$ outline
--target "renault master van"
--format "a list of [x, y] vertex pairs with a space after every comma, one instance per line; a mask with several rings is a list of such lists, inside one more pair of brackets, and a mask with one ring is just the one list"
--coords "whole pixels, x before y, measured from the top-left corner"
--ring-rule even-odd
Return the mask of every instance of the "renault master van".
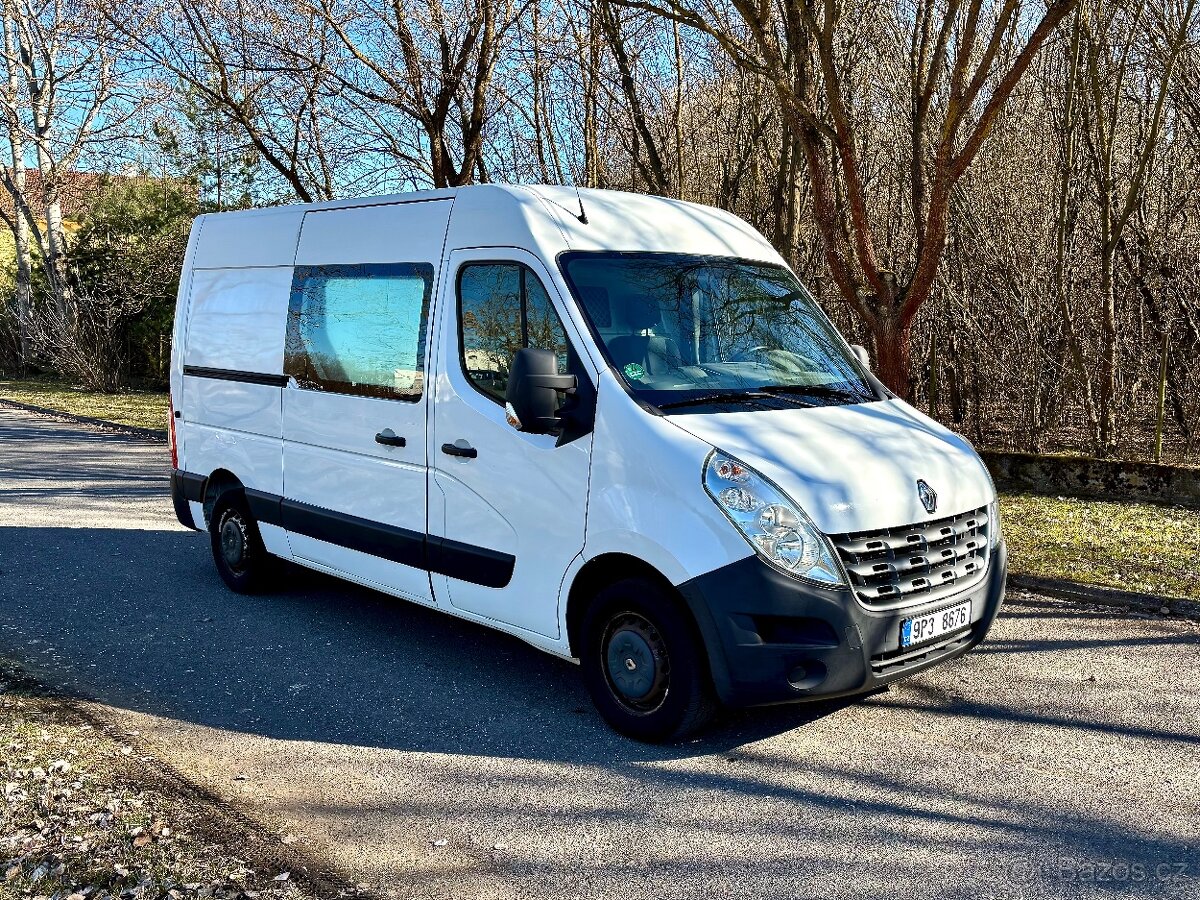
[[699, 727], [718, 705], [771, 704], [867, 692], [963, 654], [984, 638], [1002, 601], [1007, 560], [991, 479], [969, 443], [892, 395], [870, 372], [865, 350], [848, 345], [768, 241], [742, 220], [715, 208], [606, 190], [484, 186], [200, 216], [192, 229], [179, 291], [171, 368], [173, 499], [181, 523], [209, 533], [216, 570], [234, 592], [270, 589], [281, 558], [510, 634], [579, 665], [600, 715], [619, 732], [647, 741], [677, 738]]

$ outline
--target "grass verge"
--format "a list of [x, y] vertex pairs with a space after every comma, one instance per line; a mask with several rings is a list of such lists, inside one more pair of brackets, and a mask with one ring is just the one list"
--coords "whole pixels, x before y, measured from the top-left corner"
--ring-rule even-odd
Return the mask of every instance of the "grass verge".
[[1066, 580], [1167, 597], [1200, 601], [1200, 511], [1147, 503], [1106, 501], [1021, 493], [1002, 493], [1000, 498], [1003, 529], [1009, 544], [1009, 572]]
[[87, 391], [58, 378], [38, 376], [19, 379], [0, 379], [0, 398], [77, 415], [86, 416], [125, 425], [162, 430], [167, 427], [169, 401], [166, 392], [130, 389], [117, 394], [105, 394]]
[[263, 837], [238, 833], [224, 824], [219, 813], [190, 798], [174, 794], [138, 752], [74, 717], [59, 701], [21, 683], [21, 675], [3, 665], [0, 677], [0, 743], [3, 747], [3, 800], [0, 806], [0, 897], [27, 900], [113, 900], [130, 898], [301, 900], [310, 895], [290, 872], [255, 860], [254, 842]]

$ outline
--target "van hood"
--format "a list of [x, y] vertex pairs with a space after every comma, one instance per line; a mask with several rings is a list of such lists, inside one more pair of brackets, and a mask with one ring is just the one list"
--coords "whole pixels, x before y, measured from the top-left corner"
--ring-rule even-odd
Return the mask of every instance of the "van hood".
[[[670, 422], [720, 450], [735, 456], [770, 479], [803, 508], [819, 529], [830, 535], [900, 526], [941, 518], [982, 507], [995, 497], [990, 476], [968, 441], [901, 401], [889, 400], [856, 405], [667, 416]], [[917, 480], [924, 480], [936, 493], [936, 512], [927, 513], [918, 494]]]

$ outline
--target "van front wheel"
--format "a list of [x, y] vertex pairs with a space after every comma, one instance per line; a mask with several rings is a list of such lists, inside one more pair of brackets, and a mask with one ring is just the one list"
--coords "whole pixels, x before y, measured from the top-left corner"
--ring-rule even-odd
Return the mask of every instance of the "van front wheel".
[[239, 593], [257, 593], [266, 588], [273, 568], [271, 559], [264, 546], [257, 526], [240, 491], [230, 490], [221, 495], [214, 505], [209, 524], [212, 552], [218, 573], [229, 588]]
[[581, 661], [585, 683], [600, 714], [616, 731], [638, 740], [652, 742], [679, 739], [704, 726], [715, 709], [703, 648], [685, 614], [662, 587], [644, 578], [623, 579], [601, 590], [585, 616], [583, 627], [584, 644]]

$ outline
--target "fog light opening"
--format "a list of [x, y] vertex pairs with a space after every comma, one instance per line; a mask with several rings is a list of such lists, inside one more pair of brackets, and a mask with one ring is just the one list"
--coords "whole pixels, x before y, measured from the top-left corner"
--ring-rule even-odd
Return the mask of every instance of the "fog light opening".
[[800, 690], [811, 690], [821, 683], [826, 677], [826, 666], [818, 660], [802, 660], [793, 666], [786, 678], [793, 689]]

